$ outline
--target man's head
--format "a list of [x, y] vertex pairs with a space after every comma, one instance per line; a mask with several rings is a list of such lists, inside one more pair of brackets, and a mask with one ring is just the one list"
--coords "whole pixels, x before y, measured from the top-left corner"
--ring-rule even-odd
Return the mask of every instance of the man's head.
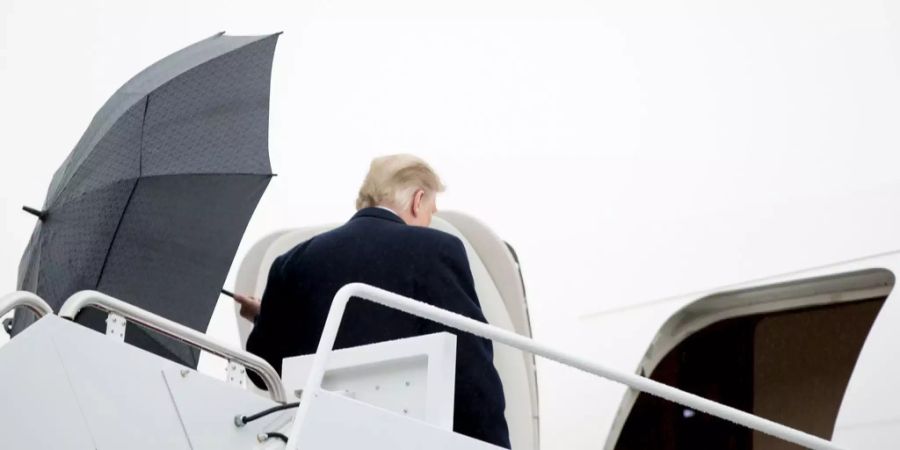
[[445, 189], [439, 177], [427, 163], [416, 156], [405, 154], [398, 154], [375, 158], [372, 162], [368, 173], [360, 189], [356, 204], [357, 209], [376, 206], [386, 207], [394, 211], [409, 225], [422, 226], [429, 226], [433, 214], [437, 211], [436, 202], [436, 195]]

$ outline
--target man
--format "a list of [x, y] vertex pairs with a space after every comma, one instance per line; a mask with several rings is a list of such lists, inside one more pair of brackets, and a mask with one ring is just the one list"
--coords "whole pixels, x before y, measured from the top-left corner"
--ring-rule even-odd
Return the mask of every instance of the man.
[[[247, 349], [265, 359], [280, 372], [283, 357], [315, 353], [333, 297], [339, 288], [351, 282], [367, 283], [484, 322], [464, 247], [461, 241], [452, 235], [428, 228], [436, 209], [436, 195], [444, 189], [437, 175], [423, 160], [410, 155], [392, 155], [374, 159], [360, 190], [356, 204], [358, 211], [346, 224], [302, 243], [274, 261], [261, 304], [253, 298], [236, 295], [243, 316], [256, 319], [256, 324], [248, 339]], [[454, 426], [455, 431], [505, 448], [510, 448], [507, 425], [504, 417], [505, 403], [500, 378], [492, 362], [493, 353], [490, 341], [448, 329], [436, 323], [368, 302], [354, 301], [348, 305], [336, 343], [337, 349], [444, 331], [458, 334]]]

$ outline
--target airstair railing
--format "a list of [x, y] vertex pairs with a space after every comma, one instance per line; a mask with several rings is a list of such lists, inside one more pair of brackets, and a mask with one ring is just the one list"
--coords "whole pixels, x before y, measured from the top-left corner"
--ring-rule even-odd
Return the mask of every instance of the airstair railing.
[[28, 309], [39, 317], [53, 313], [53, 309], [42, 299], [33, 293], [25, 291], [17, 291], [0, 297], [0, 316], [5, 315], [16, 308], [21, 307]]
[[[73, 321], [80, 311], [90, 306], [108, 313], [108, 334], [113, 334], [123, 339], [125, 320], [130, 321], [169, 337], [180, 341], [221, 357], [228, 361], [229, 376], [236, 366], [242, 366], [255, 372], [261, 377], [268, 390], [269, 395], [273, 400], [283, 403], [287, 400], [280, 378], [276, 370], [264, 360], [248, 352], [235, 349], [193, 329], [99, 292], [87, 290], [76, 293], [67, 299], [60, 309], [59, 316]], [[112, 322], [118, 325], [111, 328]]]
[[527, 337], [444, 310], [428, 304], [362, 283], [351, 283], [341, 288], [334, 297], [304, 390], [305, 394], [292, 425], [286, 450], [298, 450], [298, 438], [303, 432], [303, 423], [321, 387], [329, 355], [333, 349], [337, 333], [347, 304], [351, 298], [359, 298], [436, 322], [455, 329], [526, 351], [603, 378], [623, 384], [631, 388], [738, 424], [813, 450], [843, 450], [839, 446], [827, 440], [672, 387], [635, 374], [616, 370], [541, 343]]

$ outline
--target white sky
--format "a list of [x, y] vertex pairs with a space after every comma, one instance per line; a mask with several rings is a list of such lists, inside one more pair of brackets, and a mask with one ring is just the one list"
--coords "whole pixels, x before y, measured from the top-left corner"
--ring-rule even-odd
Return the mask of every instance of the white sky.
[[[2, 0], [0, 8], [0, 284], [13, 291], [18, 261], [35, 221], [20, 205], [40, 206], [52, 174], [76, 142], [99, 106], [128, 78], [164, 55], [221, 30], [240, 35], [282, 31], [273, 74], [270, 149], [277, 173], [248, 230], [238, 257], [257, 239], [274, 229], [343, 221], [351, 215], [355, 192], [372, 156], [402, 151], [416, 153], [433, 163], [450, 187], [438, 207], [464, 211], [482, 219], [516, 247], [524, 267], [536, 337], [552, 342], [569, 331], [580, 315], [698, 289], [899, 248], [900, 78], [900, 3], [888, 0], [624, 1], [316, 1], [300, 2], [66, 1]], [[224, 316], [213, 321], [214, 333], [234, 340], [234, 327]]]

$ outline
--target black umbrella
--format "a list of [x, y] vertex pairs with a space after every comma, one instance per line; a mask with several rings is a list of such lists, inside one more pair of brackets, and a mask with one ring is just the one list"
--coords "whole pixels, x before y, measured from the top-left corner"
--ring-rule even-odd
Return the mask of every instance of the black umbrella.
[[[42, 209], [24, 208], [40, 218], [22, 258], [19, 270], [19, 288], [38, 294], [56, 309], [77, 290], [95, 289], [201, 331], [205, 329], [248, 222], [272, 175], [268, 154], [268, 110], [272, 59], [278, 35], [238, 37], [219, 34], [178, 51], [149, 67], [122, 86], [97, 113], [79, 142], [54, 176]], [[198, 353], [175, 342], [130, 326], [126, 340], [145, 349], [196, 368]], [[103, 316], [95, 312], [80, 315], [78, 321], [99, 330], [104, 328]], [[31, 314], [18, 312], [12, 330], [17, 333], [34, 320]]]

